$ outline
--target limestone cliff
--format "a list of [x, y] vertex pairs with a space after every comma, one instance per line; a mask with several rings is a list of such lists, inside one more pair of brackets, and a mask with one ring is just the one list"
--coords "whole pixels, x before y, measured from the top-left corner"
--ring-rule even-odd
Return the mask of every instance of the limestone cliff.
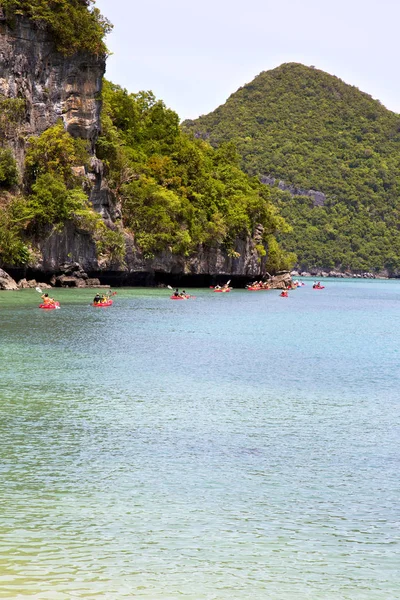
[[106, 63], [105, 57], [82, 53], [66, 56], [56, 51], [54, 43], [46, 28], [41, 28], [25, 18], [18, 18], [11, 28], [6, 22], [4, 16], [0, 12], [0, 94], [8, 98], [24, 98], [26, 107], [26, 119], [21, 132], [9, 140], [21, 169], [23, 164], [26, 139], [31, 135], [38, 135], [62, 119], [66, 129], [71, 135], [87, 140], [93, 153], [92, 168], [88, 175], [92, 182], [91, 200], [96, 209], [107, 219], [113, 219], [115, 215], [115, 207], [103, 177], [102, 165], [95, 159], [94, 152], [95, 144], [100, 130], [101, 92]]
[[[95, 209], [110, 227], [121, 215], [107, 186], [103, 164], [95, 157], [95, 145], [100, 129], [102, 79], [105, 71], [105, 57], [82, 53], [66, 56], [58, 52], [48, 30], [23, 17], [17, 17], [12, 26], [7, 23], [0, 9], [0, 94], [8, 98], [23, 98], [26, 106], [25, 119], [20, 131], [14, 133], [6, 142], [12, 147], [21, 171], [23, 170], [26, 142], [30, 136], [40, 134], [61, 119], [70, 134], [88, 141], [92, 153], [91, 168], [86, 174], [90, 184], [90, 199]], [[260, 232], [256, 229], [253, 238], [236, 240], [234, 251], [229, 253], [222, 247], [206, 248], [200, 247], [194, 256], [186, 258], [165, 252], [151, 259], [145, 258], [136, 244], [133, 236], [126, 235], [126, 258], [124, 266], [102, 263], [97, 256], [95, 242], [88, 233], [79, 231], [71, 222], [61, 232], [50, 230], [37, 241], [38, 255], [34, 270], [50, 274], [59, 271], [60, 266], [70, 261], [79, 263], [86, 270], [98, 274], [110, 271], [132, 274], [172, 273], [186, 275], [214, 275], [223, 274], [254, 277], [262, 274], [265, 260], [260, 261], [255, 246], [260, 243]]]
[[12, 28], [7, 25], [3, 13], [0, 17], [0, 93], [7, 97], [23, 97], [26, 102], [26, 119], [25, 134], [39, 134], [56, 123], [58, 119], [62, 118], [68, 131], [74, 136], [89, 140], [93, 151], [100, 127], [100, 111], [101, 107], [100, 96], [103, 76], [105, 71], [105, 57], [80, 53], [72, 56], [65, 56], [56, 51], [54, 43], [47, 30], [39, 27], [27, 19], [19, 17]]
[[[60, 266], [67, 262], [78, 262], [85, 271], [89, 272], [94, 276], [106, 276], [108, 272], [121, 273], [121, 279], [126, 279], [133, 283], [137, 273], [137, 279], [143, 281], [143, 274], [150, 274], [150, 281], [154, 275], [172, 274], [176, 276], [201, 276], [205, 275], [216, 276], [221, 275], [256, 278], [265, 274], [265, 257], [260, 261], [256, 248], [259, 243], [260, 230], [256, 230], [253, 237], [245, 239], [237, 239], [235, 245], [235, 253], [228, 253], [222, 246], [216, 246], [211, 248], [200, 246], [195, 254], [190, 257], [184, 257], [166, 251], [150, 259], [146, 258], [135, 243], [134, 236], [126, 234], [126, 253], [125, 266], [108, 264], [104, 265], [97, 259], [95, 243], [88, 233], [78, 231], [72, 224], [65, 227], [62, 232], [51, 233], [48, 237], [42, 238], [39, 242], [42, 258], [37, 264], [35, 269], [46, 273], [60, 272]], [[19, 272], [20, 278], [24, 274]]]

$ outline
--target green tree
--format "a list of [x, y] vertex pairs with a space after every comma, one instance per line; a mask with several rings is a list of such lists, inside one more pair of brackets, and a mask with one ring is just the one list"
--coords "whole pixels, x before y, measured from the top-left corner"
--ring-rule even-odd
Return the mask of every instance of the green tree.
[[108, 52], [103, 38], [111, 31], [112, 26], [108, 20], [102, 16], [99, 10], [93, 6], [95, 0], [2, 0], [2, 6], [6, 13], [7, 19], [11, 22], [20, 15], [24, 15], [38, 24], [47, 26], [54, 37], [57, 49], [66, 56], [79, 51], [88, 52], [92, 54], [103, 55]]
[[4, 187], [7, 188], [14, 186], [18, 183], [19, 176], [17, 166], [12, 151], [9, 149], [0, 148], [0, 188]]

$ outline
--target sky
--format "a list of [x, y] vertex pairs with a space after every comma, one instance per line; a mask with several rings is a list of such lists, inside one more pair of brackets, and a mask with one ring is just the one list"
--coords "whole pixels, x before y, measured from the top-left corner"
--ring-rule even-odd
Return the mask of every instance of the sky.
[[194, 118], [212, 111], [241, 86], [249, 82], [262, 71], [274, 68], [285, 62], [296, 62], [314, 66], [337, 76], [380, 100], [387, 108], [400, 113], [399, 41], [400, 0], [143, 0], [96, 0], [96, 6], [115, 24], [107, 42], [112, 55], [108, 60], [106, 77], [130, 91], [151, 90], [183, 119]]

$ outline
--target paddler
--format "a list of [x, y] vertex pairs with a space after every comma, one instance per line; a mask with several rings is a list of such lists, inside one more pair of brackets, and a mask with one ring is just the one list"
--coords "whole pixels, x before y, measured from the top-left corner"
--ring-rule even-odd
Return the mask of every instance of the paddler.
[[55, 301], [52, 297], [51, 299], [47, 293], [46, 293], [42, 295], [41, 298], [43, 302], [43, 304], [47, 305], [51, 305], [55, 303]]
[[182, 295], [179, 293], [179, 289], [177, 288], [176, 288], [174, 293], [174, 297], [179, 297]]
[[94, 298], [93, 303], [96, 304], [100, 303], [102, 300], [102, 298], [99, 293], [96, 293], [95, 297]]

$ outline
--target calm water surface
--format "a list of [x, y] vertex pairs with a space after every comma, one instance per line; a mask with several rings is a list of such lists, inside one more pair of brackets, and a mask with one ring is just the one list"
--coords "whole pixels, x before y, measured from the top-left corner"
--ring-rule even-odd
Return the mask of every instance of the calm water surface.
[[0, 294], [0, 598], [45, 600], [145, 598], [149, 599], [390, 600], [400, 599], [400, 282], [328, 281], [324, 291], [313, 291], [310, 284], [282, 300], [276, 292], [214, 294], [208, 290], [197, 290], [195, 301], [171, 302], [163, 290], [120, 290], [112, 309], [95, 309], [89, 306], [93, 291], [58, 291], [63, 309], [46, 313], [37, 309], [38, 295], [33, 290]]

